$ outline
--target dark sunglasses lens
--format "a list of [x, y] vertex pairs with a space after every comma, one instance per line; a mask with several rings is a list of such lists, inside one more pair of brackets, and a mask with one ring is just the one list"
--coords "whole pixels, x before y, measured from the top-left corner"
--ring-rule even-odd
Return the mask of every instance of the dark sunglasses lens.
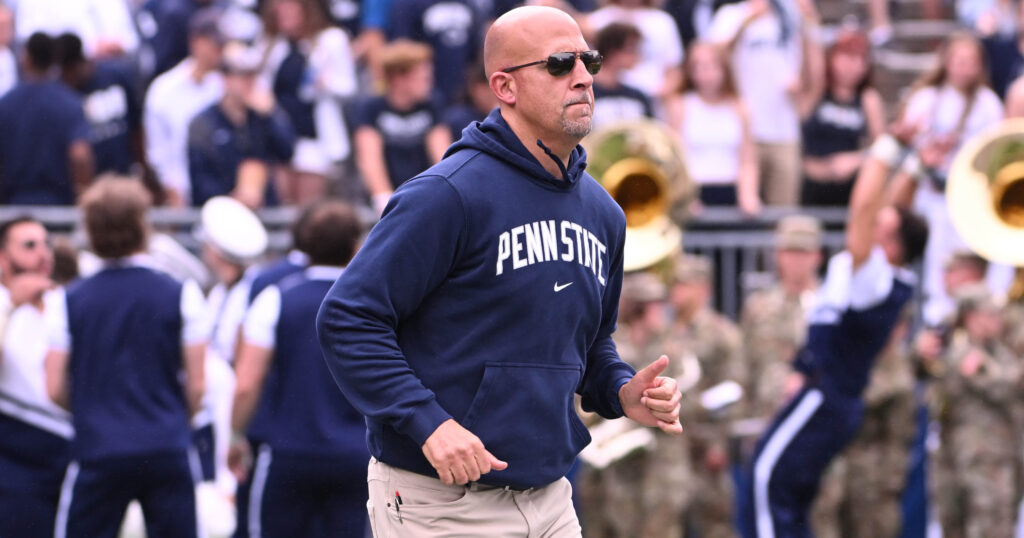
[[547, 61], [547, 69], [550, 75], [558, 77], [563, 76], [571, 72], [575, 64], [576, 56], [573, 52], [563, 52], [550, 55]]
[[587, 70], [590, 74], [597, 74], [600, 70], [602, 65], [603, 57], [598, 51], [588, 51], [581, 54], [581, 60]]

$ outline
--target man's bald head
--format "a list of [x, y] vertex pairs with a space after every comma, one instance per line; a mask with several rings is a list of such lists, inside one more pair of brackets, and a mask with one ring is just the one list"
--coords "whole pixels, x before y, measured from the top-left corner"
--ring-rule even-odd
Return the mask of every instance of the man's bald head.
[[494, 21], [486, 35], [484, 46], [484, 67], [488, 76], [498, 70], [522, 63], [539, 59], [534, 57], [550, 36], [561, 32], [574, 31], [580, 33], [579, 26], [571, 16], [559, 9], [543, 6], [523, 6], [509, 11]]

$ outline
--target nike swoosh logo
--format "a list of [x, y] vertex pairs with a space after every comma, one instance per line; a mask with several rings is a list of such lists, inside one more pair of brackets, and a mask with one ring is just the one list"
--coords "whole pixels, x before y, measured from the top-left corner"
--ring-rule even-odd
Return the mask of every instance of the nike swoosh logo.
[[573, 282], [571, 282], [561, 285], [559, 285], [557, 281], [554, 285], [554, 292], [559, 292], [564, 289], [573, 284]]

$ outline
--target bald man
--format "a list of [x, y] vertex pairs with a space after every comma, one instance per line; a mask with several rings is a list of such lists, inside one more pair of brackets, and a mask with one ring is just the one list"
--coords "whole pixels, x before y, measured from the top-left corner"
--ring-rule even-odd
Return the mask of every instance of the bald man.
[[486, 36], [485, 62], [491, 88], [501, 105], [482, 122], [470, 126], [439, 163], [400, 186], [361, 249], [326, 297], [318, 316], [318, 332], [325, 358], [337, 384], [355, 408], [367, 417], [370, 460], [368, 475], [370, 519], [376, 536], [581, 536], [571, 501], [571, 487], [564, 476], [590, 437], [574, 411], [573, 393], [581, 394], [584, 408], [611, 419], [624, 416], [671, 433], [679, 433], [679, 393], [673, 380], [658, 376], [669, 362], [663, 355], [638, 373], [620, 359], [612, 342], [622, 277], [625, 216], [608, 194], [585, 172], [586, 155], [578, 143], [591, 129], [593, 75], [600, 67], [601, 55], [589, 50], [574, 20], [559, 10], [534, 6], [514, 9], [496, 21]]

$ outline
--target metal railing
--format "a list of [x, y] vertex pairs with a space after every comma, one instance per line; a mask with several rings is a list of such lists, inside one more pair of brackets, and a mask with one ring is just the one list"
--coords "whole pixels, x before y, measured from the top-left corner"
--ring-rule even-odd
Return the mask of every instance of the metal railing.
[[[708, 208], [686, 225], [683, 238], [684, 251], [710, 256], [715, 266], [715, 307], [734, 320], [738, 317], [743, 300], [748, 293], [771, 282], [774, 269], [773, 242], [774, 228], [779, 218], [796, 213], [812, 215], [824, 222], [824, 253], [829, 256], [843, 247], [843, 232], [846, 220], [846, 208], [793, 208], [769, 207], [756, 217], [748, 217], [733, 208]], [[24, 215], [31, 215], [45, 224], [49, 230], [59, 236], [72, 237], [76, 246], [85, 247], [84, 235], [76, 232], [80, 218], [80, 211], [75, 207], [0, 206], [0, 221]], [[154, 208], [150, 214], [151, 223], [156, 228], [169, 234], [194, 253], [199, 245], [192, 231], [199, 219], [199, 210], [192, 208], [182, 209]], [[279, 253], [287, 250], [291, 243], [291, 226], [298, 214], [298, 209], [290, 207], [261, 209], [258, 214], [268, 231], [270, 251]], [[369, 224], [374, 217], [367, 212], [364, 217]]]

